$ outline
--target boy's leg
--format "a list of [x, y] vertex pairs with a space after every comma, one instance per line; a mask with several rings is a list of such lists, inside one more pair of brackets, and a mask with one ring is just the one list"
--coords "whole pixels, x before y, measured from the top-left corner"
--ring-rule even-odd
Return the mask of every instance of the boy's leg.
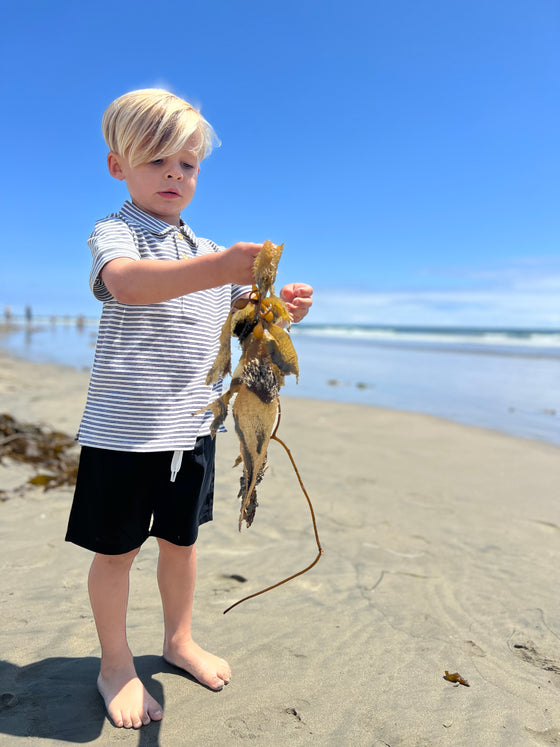
[[129, 571], [138, 550], [120, 555], [108, 555], [96, 554], [91, 565], [88, 582], [90, 599], [102, 650], [101, 666], [98, 682], [98, 688], [103, 698], [110, 717], [117, 727], [136, 728], [162, 718], [162, 711], [160, 706], [147, 692], [137, 676], [126, 636], [126, 618], [129, 588]]
[[230, 681], [231, 674], [230, 668], [226, 661], [203, 650], [191, 638], [191, 624], [196, 574], [196, 552], [195, 545], [184, 547], [175, 545], [158, 537], [159, 548], [158, 581], [163, 605], [165, 632], [163, 654], [166, 661], [187, 671], [201, 683], [214, 690], [219, 690]]

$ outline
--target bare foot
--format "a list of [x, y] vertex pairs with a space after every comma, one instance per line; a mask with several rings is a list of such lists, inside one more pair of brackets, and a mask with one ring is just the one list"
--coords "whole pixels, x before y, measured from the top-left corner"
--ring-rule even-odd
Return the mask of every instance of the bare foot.
[[169, 663], [186, 671], [193, 676], [202, 684], [213, 690], [220, 690], [230, 681], [231, 675], [230, 667], [226, 661], [204, 650], [192, 640], [181, 645], [164, 647], [163, 657]]
[[111, 674], [99, 675], [97, 683], [99, 691], [104, 700], [108, 714], [116, 727], [132, 728], [136, 729], [148, 724], [153, 720], [158, 722], [163, 717], [161, 706], [151, 697], [137, 676], [133, 665], [113, 670]]

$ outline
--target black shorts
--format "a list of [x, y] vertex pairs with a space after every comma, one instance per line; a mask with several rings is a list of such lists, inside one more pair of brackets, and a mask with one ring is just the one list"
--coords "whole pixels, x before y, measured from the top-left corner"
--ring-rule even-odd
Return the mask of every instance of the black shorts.
[[215, 440], [208, 435], [198, 439], [193, 450], [184, 452], [181, 467], [174, 482], [170, 481], [173, 451], [157, 452], [125, 452], [82, 446], [74, 498], [65, 539], [80, 546], [98, 553], [112, 555], [124, 554], [138, 548], [150, 536], [158, 537], [180, 546], [190, 546], [196, 542], [199, 525], [212, 520], [214, 481]]

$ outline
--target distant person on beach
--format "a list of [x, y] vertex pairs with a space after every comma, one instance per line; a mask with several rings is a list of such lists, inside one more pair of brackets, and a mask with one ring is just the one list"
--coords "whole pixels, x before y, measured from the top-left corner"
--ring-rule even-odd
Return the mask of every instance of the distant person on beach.
[[[125, 634], [130, 568], [143, 542], [151, 535], [157, 538], [159, 553], [157, 575], [164, 616], [163, 658], [215, 691], [231, 680], [228, 662], [201, 649], [191, 638], [191, 619], [196, 570], [195, 544], [199, 525], [212, 519], [215, 444], [210, 435], [211, 413], [193, 415], [219, 396], [222, 383], [206, 386], [205, 378], [217, 352], [220, 331], [233, 303], [250, 292], [254, 278], [253, 263], [263, 244], [239, 242], [226, 249], [196, 235], [180, 216], [194, 196], [201, 162], [210, 152], [216, 135], [197, 109], [167, 91], [150, 89], [132, 92], [114, 100], [103, 116], [103, 133], [109, 149], [108, 168], [111, 176], [126, 183], [130, 196], [119, 211], [97, 222], [88, 242], [94, 259], [89, 284], [103, 308], [87, 401], [77, 438], [82, 447], [78, 477], [66, 539], [95, 553], [89, 574], [89, 594], [102, 651], [98, 687], [114, 725], [136, 728], [162, 718], [162, 709], [139, 681]], [[312, 287], [297, 283], [285, 286], [280, 293], [296, 323], [306, 315], [312, 303]]]

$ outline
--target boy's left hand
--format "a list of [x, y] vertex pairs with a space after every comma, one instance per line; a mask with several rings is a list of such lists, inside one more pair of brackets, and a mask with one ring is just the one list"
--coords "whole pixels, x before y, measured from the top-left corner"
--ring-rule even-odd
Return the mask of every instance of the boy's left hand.
[[312, 304], [312, 300], [313, 288], [309, 285], [301, 283], [293, 283], [284, 286], [280, 292], [280, 298], [284, 301], [294, 323], [301, 321], [307, 314]]

